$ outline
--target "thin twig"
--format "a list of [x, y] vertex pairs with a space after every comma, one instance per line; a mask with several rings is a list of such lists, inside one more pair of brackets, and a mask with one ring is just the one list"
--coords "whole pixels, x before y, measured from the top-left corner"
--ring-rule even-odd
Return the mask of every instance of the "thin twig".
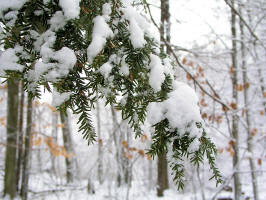
[[[161, 38], [164, 43], [169, 50], [170, 52], [173, 56], [175, 60], [179, 67], [189, 75], [197, 86], [208, 96], [229, 110], [231, 109], [223, 102], [218, 98], [212, 95], [202, 87], [202, 86], [193, 76], [180, 62], [171, 45], [167, 42], [165, 38]], [[149, 5], [148, 5], [145, 0], [144, 2], [146, 6], [150, 17], [152, 22], [156, 27], [159, 31], [160, 29], [160, 27], [158, 26], [153, 18]]]
[[251, 28], [247, 23], [243, 17], [241, 15], [228, 1], [229, 0], [224, 0], [224, 1], [232, 10], [239, 18], [241, 22], [242, 21], [243, 23], [249, 31], [252, 36], [258, 41], [259, 41], [259, 42], [266, 51], [266, 48], [263, 43], [259, 38], [254, 32]]

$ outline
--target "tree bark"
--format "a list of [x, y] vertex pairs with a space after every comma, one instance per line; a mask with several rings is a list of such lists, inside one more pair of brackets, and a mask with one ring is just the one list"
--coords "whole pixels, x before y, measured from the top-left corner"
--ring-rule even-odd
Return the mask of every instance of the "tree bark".
[[169, 188], [168, 177], [168, 168], [167, 164], [166, 153], [164, 153], [158, 156], [158, 170], [157, 189], [157, 196], [162, 198], [164, 190], [168, 189]]
[[[240, 162], [239, 157], [239, 133], [238, 126], [239, 120], [236, 111], [233, 111], [232, 116], [232, 137], [235, 139], [233, 147], [234, 151], [233, 159], [234, 177], [234, 199], [236, 200], [240, 200], [241, 198], [241, 184], [239, 172], [239, 166]], [[236, 15], [234, 11], [234, 9], [235, 5], [234, 0], [232, 0], [231, 17], [231, 24], [232, 44], [232, 51], [231, 55], [232, 63], [232, 96], [235, 104], [238, 105], [238, 93], [237, 89], [238, 81], [238, 77], [237, 56], [237, 50], [236, 35], [237, 37], [236, 30]]]
[[72, 143], [70, 125], [68, 116], [62, 111], [60, 111], [61, 122], [63, 125], [62, 131], [63, 135], [64, 146], [67, 153], [66, 157], [65, 155], [66, 171], [67, 183], [73, 182], [74, 181], [74, 177], [75, 163], [73, 157], [68, 153], [73, 153], [74, 151]]
[[121, 163], [121, 145], [122, 140], [121, 139], [120, 134], [117, 134], [119, 129], [119, 126], [118, 121], [116, 117], [115, 111], [113, 107], [111, 107], [112, 118], [113, 124], [113, 136], [114, 142], [116, 149], [116, 154], [115, 154], [117, 165], [117, 183], [118, 187], [120, 187], [122, 183], [121, 184], [123, 177]]
[[[245, 111], [246, 115], [245, 121], [246, 120], [248, 138], [247, 141], [247, 146], [248, 152], [253, 152], [252, 140], [251, 129], [251, 119], [250, 121], [251, 115], [249, 105], [249, 95], [248, 88], [246, 87], [244, 87], [243, 96], [244, 94], [244, 102], [246, 113]], [[246, 62], [246, 48], [244, 42], [244, 26], [242, 21], [240, 21], [239, 26], [240, 24], [241, 40], [241, 53], [242, 61], [241, 65], [242, 69], [243, 85], [245, 86], [246, 83], [248, 83], [248, 78]], [[258, 191], [257, 178], [255, 172], [255, 165], [254, 161], [252, 157], [250, 157], [248, 158], [251, 171], [252, 186], [253, 190], [254, 200], [258, 200], [259, 199], [258, 195]], [[240, 7], [239, 13], [242, 14], [241, 9]]]
[[4, 186], [4, 196], [9, 196], [13, 200], [16, 195], [17, 186], [16, 171], [16, 155], [17, 143], [18, 121], [18, 116], [17, 118], [19, 100], [18, 95], [19, 87], [19, 83], [17, 80], [13, 79], [9, 79], [7, 82], [8, 86], [7, 113], [6, 138], [7, 137], [6, 141], [7, 147], [6, 145], [5, 161], [5, 165]]
[[27, 117], [25, 137], [25, 143], [23, 159], [22, 173], [22, 177], [21, 194], [22, 200], [27, 200], [28, 189], [29, 175], [30, 168], [31, 152], [31, 145], [30, 145], [32, 126], [32, 100], [28, 94], [27, 99]]
[[17, 170], [16, 174], [17, 182], [17, 190], [18, 192], [20, 188], [19, 187], [20, 184], [19, 184], [21, 173], [22, 158], [23, 154], [23, 139], [24, 135], [23, 130], [24, 110], [24, 95], [23, 82], [22, 80], [20, 87], [20, 95], [19, 112], [19, 123], [18, 127], [19, 131], [18, 132], [18, 148], [17, 165]]
[[101, 130], [101, 126], [100, 109], [100, 104], [97, 100], [96, 105], [96, 112], [97, 124], [98, 140], [98, 180], [101, 185], [103, 182], [103, 167], [102, 158], [103, 154], [102, 151], [102, 147]]
[[[52, 121], [51, 125], [52, 123], [52, 127], [51, 134], [53, 139], [57, 144], [58, 130], [58, 126], [57, 128], [58, 122], [58, 118], [59, 112], [57, 112], [55, 108], [53, 108], [52, 115]], [[52, 163], [51, 169], [55, 175], [56, 177], [58, 173], [57, 168], [58, 168], [57, 163], [55, 157], [56, 156], [53, 156], [50, 152], [51, 160], [51, 165]], [[54, 105], [55, 98], [53, 94], [52, 101], [52, 105]]]
[[[158, 169], [157, 182], [157, 196], [161, 197], [163, 194], [164, 190], [169, 188], [168, 177], [168, 165], [166, 155], [166, 153], [165, 152], [158, 156], [157, 171]], [[163, 39], [166, 38], [166, 40], [169, 44], [170, 40], [170, 23], [169, 4], [169, 0], [161, 0], [161, 20], [160, 31], [161, 43], [165, 40]], [[165, 50], [165, 45], [161, 44], [161, 50], [162, 54]], [[169, 53], [169, 50], [170, 49], [166, 48], [166, 52]]]
[[[125, 132], [129, 131], [128, 128], [128, 124], [124, 121], [121, 122], [121, 124], [119, 124], [116, 116], [115, 110], [112, 106], [111, 108], [113, 124], [113, 134], [114, 142], [116, 149], [116, 158], [118, 171], [117, 172], [117, 179], [118, 187], [119, 187], [124, 184], [129, 184], [130, 187], [130, 170], [132, 169], [128, 169], [129, 164], [129, 158], [127, 158], [124, 149], [125, 147], [122, 146], [122, 141], [125, 141], [128, 146], [130, 141], [129, 138], [129, 134], [122, 134]], [[125, 137], [126, 135], [127, 137], [127, 138]]]

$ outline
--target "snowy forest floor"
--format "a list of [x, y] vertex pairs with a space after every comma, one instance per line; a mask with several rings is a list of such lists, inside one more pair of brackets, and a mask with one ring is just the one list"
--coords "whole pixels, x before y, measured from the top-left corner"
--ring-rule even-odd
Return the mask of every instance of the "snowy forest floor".
[[[156, 192], [156, 188], [148, 188], [149, 186], [144, 182], [137, 181], [133, 181], [131, 188], [126, 185], [117, 188], [116, 182], [106, 181], [101, 185], [97, 182], [93, 182], [92, 186], [95, 193], [88, 193], [88, 180], [80, 180], [66, 185], [65, 180], [57, 178], [49, 173], [45, 172], [41, 174], [32, 175], [30, 181], [29, 195], [28, 199], [31, 200], [178, 200], [198, 200], [203, 198], [203, 194], [199, 192], [195, 193], [188, 188], [184, 191], [179, 192], [173, 188], [169, 189], [164, 192], [164, 197], [157, 197]], [[223, 191], [214, 199], [224, 198], [233, 199], [233, 195], [232, 192], [227, 192]], [[216, 192], [212, 189], [208, 191], [205, 188], [205, 192], [204, 196], [205, 200], [211, 200], [213, 196]], [[245, 190], [245, 195], [244, 199], [253, 199], [248, 197], [251, 192], [248, 185], [243, 185], [243, 188], [248, 190]], [[261, 200], [266, 199], [266, 191], [260, 191]], [[0, 177], [1, 185], [3, 180], [2, 173]], [[0, 195], [4, 191], [1, 191], [3, 187], [1, 186]], [[266, 184], [263, 182], [259, 184]]]

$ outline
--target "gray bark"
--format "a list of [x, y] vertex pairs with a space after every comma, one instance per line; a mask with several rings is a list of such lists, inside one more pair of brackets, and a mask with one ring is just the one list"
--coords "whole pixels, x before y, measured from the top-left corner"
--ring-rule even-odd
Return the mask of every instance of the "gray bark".
[[[58, 129], [57, 125], [58, 123], [58, 112], [56, 111], [57, 112], [52, 112], [52, 134], [51, 134], [54, 141], [57, 143]], [[51, 157], [51, 162], [52, 166], [51, 167], [53, 172], [57, 177], [57, 171], [56, 169], [58, 168], [55, 157], [51, 154], [50, 153]], [[53, 95], [52, 104], [53, 106], [55, 100]]]
[[[116, 149], [116, 154], [115, 154], [117, 165], [117, 180], [118, 188], [119, 186], [120, 188], [123, 177], [122, 178], [123, 174], [120, 172], [122, 171], [121, 166], [121, 144], [122, 140], [120, 136], [119, 130], [119, 126], [118, 121], [116, 117], [115, 111], [113, 107], [111, 107], [112, 118], [113, 124], [113, 136], [114, 142]], [[118, 132], [119, 134], [117, 134]]]
[[[239, 171], [239, 161], [240, 163], [239, 156], [239, 129], [238, 125], [239, 121], [236, 111], [233, 111], [232, 116], [232, 137], [235, 139], [233, 147], [234, 151], [233, 159], [234, 177], [234, 199], [236, 200], [240, 200], [241, 198], [241, 185]], [[236, 15], [234, 11], [234, 0], [232, 0], [231, 19], [231, 24], [232, 44], [232, 51], [231, 55], [232, 63], [232, 68], [233, 72], [232, 77], [232, 93], [233, 101], [234, 99], [236, 105], [238, 105], [238, 93], [237, 89], [238, 81], [238, 77], [237, 56], [237, 50], [236, 35], [237, 37], [236, 30]]]
[[[249, 95], [248, 88], [246, 87], [244, 87], [243, 96], [244, 94], [244, 102], [246, 113], [246, 118], [245, 118], [247, 126], [247, 132], [248, 136], [247, 143], [248, 152], [252, 152], [253, 150], [252, 142], [251, 127], [251, 119], [250, 121], [251, 115], [249, 105]], [[245, 85], [245, 83], [248, 83], [248, 78], [246, 62], [246, 50], [244, 42], [244, 26], [241, 20], [240, 22], [241, 42], [241, 51], [242, 63], [241, 65], [242, 69], [243, 85]], [[251, 171], [252, 185], [253, 190], [254, 200], [258, 200], [259, 199], [258, 194], [259, 194], [258, 191], [257, 178], [255, 172], [255, 165], [254, 161], [252, 157], [250, 157], [248, 158]], [[240, 10], [240, 15], [241, 13], [241, 8]]]
[[22, 200], [27, 200], [28, 190], [29, 174], [31, 155], [31, 148], [30, 143], [32, 127], [32, 99], [31, 99], [28, 94], [27, 99], [27, 117], [25, 137], [25, 142], [23, 159], [22, 168], [22, 173], [21, 190], [21, 194]]
[[103, 169], [102, 156], [103, 158], [102, 148], [101, 131], [101, 126], [100, 109], [100, 105], [98, 101], [97, 100], [96, 107], [96, 111], [97, 125], [98, 141], [99, 141], [98, 144], [98, 180], [101, 185], [103, 182]]
[[165, 190], [169, 188], [168, 175], [168, 168], [167, 164], [166, 153], [164, 153], [158, 156], [158, 170], [157, 187], [157, 196], [162, 198], [164, 190]]
[[8, 86], [7, 109], [7, 115], [6, 136], [6, 141], [7, 147], [6, 145], [5, 160], [5, 165], [4, 186], [4, 196], [8, 195], [12, 200], [16, 195], [17, 186], [16, 171], [16, 159], [17, 143], [18, 121], [18, 116], [17, 118], [19, 100], [18, 97], [19, 86], [19, 82], [16, 80], [12, 79], [7, 81]]
[[[162, 153], [162, 154], [158, 156], [157, 171], [158, 169], [157, 180], [157, 196], [161, 197], [163, 194], [164, 190], [168, 189], [169, 188], [168, 175], [168, 165], [166, 157], [166, 153]], [[161, 42], [165, 40], [163, 39], [166, 38], [166, 40], [169, 44], [170, 42], [170, 21], [169, 4], [169, 0], [161, 0], [161, 19], [160, 32]], [[161, 51], [163, 54], [165, 46], [165, 45], [161, 44]], [[166, 52], [169, 53], [169, 49], [167, 47]]]
[[[62, 130], [63, 136], [64, 146], [67, 153], [73, 153], [74, 151], [72, 143], [70, 125], [68, 116], [62, 111], [60, 111], [61, 123], [62, 121], [63, 126]], [[65, 159], [66, 167], [66, 171], [67, 183], [73, 182], [74, 178], [75, 164], [73, 156], [66, 156]]]
[[[123, 129], [123, 130], [127, 131], [127, 125], [124, 121], [119, 124], [116, 115], [115, 110], [112, 106], [111, 110], [112, 114], [113, 126], [114, 133], [113, 131], [113, 136], [116, 149], [116, 158], [118, 171], [117, 174], [117, 179], [118, 187], [119, 187], [124, 184], [128, 184], [130, 183], [129, 178], [130, 175], [128, 167], [129, 165], [129, 160], [124, 155], [124, 150], [121, 144], [123, 140], [127, 141], [127, 142], [129, 146], [129, 138], [125, 138], [125, 136], [121, 131], [122, 127]], [[126, 127], [123, 126], [126, 124]]]
[[24, 96], [23, 82], [21, 82], [20, 91], [20, 95], [19, 112], [19, 121], [18, 130], [19, 128], [18, 135], [18, 148], [17, 165], [17, 170], [16, 174], [17, 182], [17, 191], [19, 191], [19, 184], [21, 173], [22, 158], [23, 154], [23, 134], [24, 136], [23, 128], [24, 110]]

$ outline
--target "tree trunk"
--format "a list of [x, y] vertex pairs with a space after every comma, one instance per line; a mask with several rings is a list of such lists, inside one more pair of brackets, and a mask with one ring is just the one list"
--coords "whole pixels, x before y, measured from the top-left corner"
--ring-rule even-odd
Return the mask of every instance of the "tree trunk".
[[29, 175], [30, 166], [31, 154], [31, 147], [30, 142], [31, 138], [32, 122], [32, 99], [31, 99], [28, 94], [27, 99], [27, 117], [25, 139], [25, 143], [23, 159], [22, 177], [21, 194], [22, 200], [27, 200], [28, 189]]
[[[169, 188], [168, 177], [168, 166], [166, 157], [166, 153], [162, 153], [162, 154], [158, 156], [158, 161], [157, 166], [158, 166], [157, 188], [157, 196], [161, 197], [163, 194], [164, 190]], [[167, 42], [170, 42], [170, 23], [169, 4], [169, 0], [161, 0], [161, 23], [160, 27], [161, 47], [161, 51], [163, 54], [165, 46], [162, 43], [165, 37]], [[169, 49], [167, 47], [167, 53], [169, 53]]]
[[66, 169], [67, 184], [68, 183], [73, 182], [74, 178], [75, 163], [73, 157], [74, 156], [69, 155], [69, 154], [74, 152], [73, 145], [72, 146], [71, 132], [70, 128], [69, 119], [67, 115], [62, 111], [60, 111], [61, 122], [63, 125], [62, 131], [63, 135], [64, 146], [67, 153], [65, 157]]
[[[252, 140], [251, 129], [251, 122], [250, 120], [251, 116], [249, 106], [249, 98], [248, 88], [246, 87], [244, 87], [243, 95], [244, 95], [244, 103], [246, 112], [246, 116], [247, 132], [248, 136], [247, 143], [248, 152], [253, 152]], [[242, 21], [240, 21], [241, 40], [241, 46], [242, 68], [243, 84], [244, 86], [248, 83], [248, 79], [246, 63], [246, 50], [244, 42], [244, 26]], [[253, 190], [254, 200], [259, 200], [258, 193], [257, 178], [255, 172], [255, 165], [254, 161], [252, 157], [249, 157], [249, 163], [251, 171], [252, 186]], [[240, 15], [241, 13], [241, 7], [240, 9]]]
[[166, 153], [164, 153], [158, 156], [158, 170], [157, 189], [157, 196], [162, 198], [164, 190], [168, 189], [169, 188], [168, 177], [168, 169], [167, 164]]
[[153, 160], [151, 159], [149, 160], [148, 161], [148, 188], [150, 192], [152, 190], [154, 186], [153, 175]]
[[119, 125], [116, 116], [115, 111], [113, 107], [111, 107], [112, 118], [113, 124], [113, 136], [114, 142], [116, 149], [116, 154], [115, 154], [117, 165], [117, 184], [119, 188], [121, 185], [122, 179], [122, 175], [121, 170], [122, 172], [121, 165], [121, 155], [120, 157], [121, 152], [120, 148], [121, 142], [120, 133], [119, 135], [117, 134], [119, 129]]
[[17, 165], [17, 170], [16, 174], [17, 182], [17, 190], [18, 192], [20, 188], [19, 187], [20, 184], [19, 184], [21, 173], [20, 175], [21, 171], [22, 160], [23, 152], [23, 128], [24, 110], [24, 96], [23, 81], [21, 82], [20, 95], [19, 113], [19, 125], [18, 130], [19, 128], [18, 135], [18, 148]]
[[[232, 116], [232, 137], [235, 139], [233, 147], [234, 151], [233, 159], [234, 177], [234, 199], [236, 200], [240, 200], [241, 198], [241, 185], [239, 171], [239, 166], [240, 162], [239, 157], [239, 135], [238, 124], [239, 120], [236, 111], [233, 111]], [[238, 80], [237, 53], [236, 32], [236, 15], [233, 9], [231, 9], [231, 24], [232, 44], [232, 51], [231, 55], [232, 63], [232, 73], [233, 71], [232, 78], [232, 96], [235, 104], [238, 105], [238, 92], [237, 90]], [[232, 0], [232, 6], [234, 9], [234, 0]]]
[[128, 184], [129, 182], [129, 176], [130, 176], [128, 167], [129, 165], [129, 158], [127, 158], [124, 150], [125, 146], [123, 148], [122, 143], [122, 141], [125, 141], [129, 146], [129, 137], [127, 138], [125, 138], [125, 134], [122, 134], [127, 131], [128, 125], [125, 121], [122, 121], [121, 124], [119, 124], [116, 116], [115, 110], [112, 106], [111, 108], [113, 124], [113, 136], [116, 149], [116, 158], [118, 171], [117, 174], [117, 179], [118, 187], [119, 187], [124, 184]]
[[5, 164], [4, 186], [4, 196], [8, 195], [13, 200], [16, 195], [17, 186], [16, 171], [16, 151], [17, 143], [18, 121], [18, 116], [17, 118], [19, 99], [18, 101], [19, 82], [16, 80], [12, 79], [7, 81], [8, 86], [7, 113], [7, 114], [6, 136], [7, 136], [6, 142], [7, 146], [6, 145]]
[[102, 151], [102, 147], [101, 130], [101, 126], [100, 109], [100, 104], [97, 100], [96, 105], [96, 110], [97, 124], [98, 140], [98, 180], [101, 185], [103, 182], [103, 166], [102, 159], [103, 155]]
[[[57, 144], [58, 130], [58, 126], [57, 128], [58, 122], [58, 115], [59, 113], [55, 110], [57, 109], [53, 108], [52, 115], [52, 132], [51, 134], [53, 139]], [[56, 177], [58, 173], [57, 170], [59, 167], [58, 168], [57, 163], [55, 157], [56, 156], [54, 156], [50, 153], [51, 158], [51, 162], [52, 166], [50, 167], [53, 169], [51, 169], [55, 175]], [[55, 98], [53, 94], [52, 101], [52, 105], [54, 105]]]
[[[257, 66], [257, 71], [259, 79], [260, 84], [260, 88], [262, 97], [262, 103], [264, 110], [264, 115], [266, 115], [266, 101], [264, 100], [265, 92], [265, 82], [262, 70], [262, 66], [258, 65], [260, 66]], [[253, 41], [254, 56], [252, 56], [253, 60], [256, 63], [259, 59], [260, 61], [260, 56], [258, 54], [257, 50], [258, 46], [256, 40]], [[252, 20], [254, 19], [250, 9], [247, 10], [248, 21], [249, 19], [249, 24], [252, 24]], [[246, 4], [248, 5], [249, 4], [253, 1], [251, 0], [247, 0]], [[264, 65], [263, 66], [264, 68]]]

